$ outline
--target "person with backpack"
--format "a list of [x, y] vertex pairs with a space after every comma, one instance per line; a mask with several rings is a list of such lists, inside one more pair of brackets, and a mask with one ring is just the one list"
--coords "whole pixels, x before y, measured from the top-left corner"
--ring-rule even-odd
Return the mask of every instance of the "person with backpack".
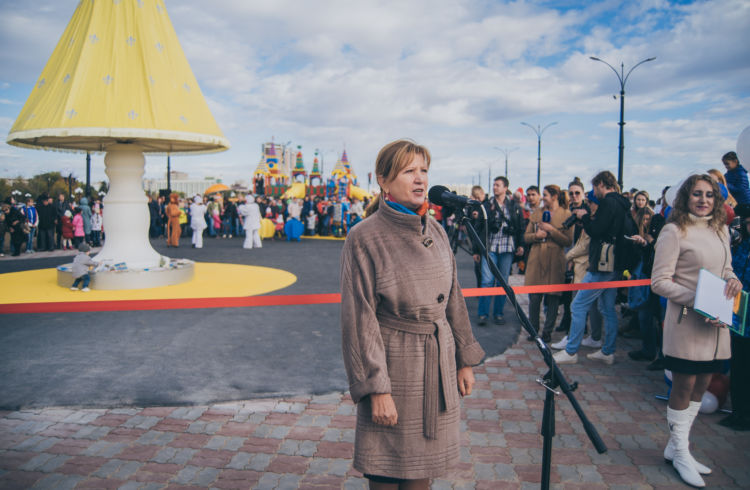
[[[589, 250], [589, 268], [582, 282], [587, 283], [617, 281], [630, 264], [635, 246], [631, 240], [623, 238], [638, 233], [630, 212], [631, 202], [621, 195], [619, 186], [614, 175], [608, 171], [602, 171], [592, 179], [595, 197], [601, 202], [596, 213], [593, 217], [583, 208], [572, 211], [582, 223], [584, 229], [591, 239]], [[615, 307], [616, 288], [580, 290], [571, 304], [571, 325], [566, 348], [553, 355], [558, 364], [568, 364], [577, 363], [578, 359], [577, 352], [583, 338], [587, 312], [596, 301], [604, 319], [604, 340], [601, 350], [588, 354], [587, 358], [613, 365], [618, 323]]]

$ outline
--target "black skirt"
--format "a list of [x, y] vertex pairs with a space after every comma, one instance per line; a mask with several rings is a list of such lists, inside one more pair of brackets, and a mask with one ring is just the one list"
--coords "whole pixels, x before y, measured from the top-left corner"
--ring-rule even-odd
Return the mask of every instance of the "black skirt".
[[368, 474], [362, 475], [369, 480], [373, 481], [377, 483], [392, 484], [399, 484], [408, 481], [404, 479]]
[[719, 373], [723, 371], [725, 366], [726, 360], [696, 361], [673, 357], [669, 356], [665, 356], [664, 361], [665, 368], [673, 372], [692, 375], [697, 374]]

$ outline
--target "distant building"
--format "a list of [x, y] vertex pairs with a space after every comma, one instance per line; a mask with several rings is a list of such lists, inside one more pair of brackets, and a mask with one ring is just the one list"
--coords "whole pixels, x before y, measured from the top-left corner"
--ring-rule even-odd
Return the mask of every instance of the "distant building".
[[[220, 180], [212, 177], [208, 177], [203, 179], [190, 179], [187, 173], [175, 171], [171, 171], [170, 175], [171, 190], [174, 192], [183, 193], [187, 196], [192, 196], [198, 194], [202, 194], [209, 187], [220, 182]], [[167, 189], [167, 178], [160, 179], [143, 179], [143, 189], [150, 194], [158, 193], [162, 189]]]

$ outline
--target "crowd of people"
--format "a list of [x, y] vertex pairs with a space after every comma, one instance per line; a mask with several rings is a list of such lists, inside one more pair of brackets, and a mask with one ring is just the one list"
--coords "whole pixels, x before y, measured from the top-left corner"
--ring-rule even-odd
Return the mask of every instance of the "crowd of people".
[[185, 198], [175, 194], [170, 194], [169, 203], [163, 196], [149, 196], [150, 229], [149, 234], [151, 238], [166, 237], [169, 246], [179, 246], [179, 237], [192, 236], [192, 245], [200, 249], [203, 245], [203, 238], [230, 239], [234, 237], [246, 237], [249, 229], [251, 233], [251, 240], [243, 242], [243, 248], [261, 248], [260, 236], [252, 237], [253, 233], [258, 234], [261, 227], [261, 220], [270, 220], [274, 229], [273, 238], [287, 239], [287, 224], [291, 219], [299, 222], [303, 235], [310, 236], [344, 237], [352, 227], [362, 220], [367, 203], [355, 198], [329, 198], [313, 197], [282, 199], [269, 196], [248, 194], [235, 197], [228, 197], [218, 194]]
[[42, 194], [35, 201], [31, 196], [22, 202], [18, 202], [11, 195], [3, 201], [0, 216], [0, 256], [4, 256], [6, 235], [10, 237], [9, 250], [12, 256], [18, 256], [22, 253], [31, 254], [38, 252], [61, 250], [77, 250], [80, 243], [86, 243], [93, 247], [101, 246], [103, 238], [102, 204], [98, 199], [91, 202], [85, 196], [76, 201], [66, 199], [64, 194], [60, 194], [56, 200], [46, 194]]
[[[706, 485], [702, 478], [712, 470], [694, 459], [688, 449], [689, 430], [700, 408], [703, 396], [716, 373], [731, 372], [730, 390], [733, 412], [719, 423], [735, 430], [750, 430], [750, 383], [748, 379], [750, 332], [740, 333], [693, 310], [699, 271], [704, 268], [726, 281], [725, 298], [732, 299], [743, 289], [750, 292], [750, 190], [747, 174], [733, 151], [722, 156], [725, 173], [713, 168], [702, 174], [691, 175], [673, 189], [665, 188], [656, 202], [642, 189], [622, 192], [615, 177], [607, 170], [594, 176], [588, 193], [579, 177], [572, 180], [565, 191], [556, 185], [545, 185], [541, 192], [535, 185], [511, 195], [507, 177], [497, 177], [490, 197], [479, 186], [473, 189], [473, 198], [481, 202], [489, 219], [485, 222], [476, 211], [473, 216], [487, 250], [486, 257], [475, 250], [478, 286], [487, 287], [498, 285], [487, 263], [493, 261], [506, 281], [515, 262], [519, 273], [525, 274], [525, 285], [554, 285], [568, 283], [604, 283], [626, 279], [651, 279], [651, 287], [583, 289], [572, 295], [555, 291], [529, 295], [528, 317], [537, 334], [557, 352], [553, 355], [558, 364], [577, 364], [580, 347], [594, 348], [586, 358], [612, 365], [618, 336], [641, 338], [641, 348], [628, 352], [630, 359], [649, 362], [647, 370], [668, 370], [673, 376], [667, 415], [671, 435], [664, 454], [687, 483], [699, 487]], [[490, 303], [494, 298], [493, 320], [502, 325], [505, 296], [481, 297], [477, 312], [479, 325], [488, 325]], [[564, 310], [560, 325], [555, 325], [561, 304]], [[618, 321], [618, 297], [625, 322]], [[542, 304], [546, 312], [544, 323], [539, 323]], [[554, 331], [561, 332], [558, 341], [551, 344]]]
[[[167, 196], [147, 194], [149, 215], [149, 237], [153, 239], [166, 238], [168, 247], [179, 247], [180, 237], [192, 237], [193, 247], [202, 247], [202, 238], [244, 238], [250, 229], [250, 240], [244, 240], [243, 248], [258, 248], [262, 246], [259, 232], [262, 219], [270, 220], [274, 228], [274, 238], [286, 240], [286, 224], [291, 220], [297, 220], [301, 225], [303, 235], [311, 236], [344, 237], [352, 227], [362, 220], [365, 207], [369, 201], [362, 202], [356, 198], [312, 197], [284, 199], [261, 195], [241, 195], [235, 198], [218, 194], [186, 198], [174, 193]], [[81, 242], [93, 247], [101, 247], [105, 237], [102, 202], [85, 197], [69, 200], [61, 193], [56, 200], [43, 193], [35, 200], [30, 197], [20, 203], [11, 195], [3, 201], [0, 217], [0, 257], [4, 256], [6, 237], [10, 237], [7, 249], [12, 256], [57, 250], [77, 250]]]

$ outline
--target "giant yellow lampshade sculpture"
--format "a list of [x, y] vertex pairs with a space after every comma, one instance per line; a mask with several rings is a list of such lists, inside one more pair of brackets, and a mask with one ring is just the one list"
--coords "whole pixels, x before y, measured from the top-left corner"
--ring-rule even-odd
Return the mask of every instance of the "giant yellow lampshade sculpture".
[[109, 179], [109, 191], [103, 201], [106, 243], [94, 260], [115, 264], [132, 273], [127, 278], [120, 273], [115, 280], [105, 280], [103, 275], [98, 275], [100, 289], [124, 289], [154, 287], [184, 281], [187, 274], [147, 274], [156, 270], [165, 271], [169, 260], [154, 250], [148, 240], [149, 215], [142, 184], [145, 162], [144, 153], [179, 154], [224, 151], [230, 146], [212, 116], [180, 45], [162, 0], [105, 1], [81, 1], [10, 132], [6, 142], [18, 146], [66, 151], [105, 152], [105, 171]]

